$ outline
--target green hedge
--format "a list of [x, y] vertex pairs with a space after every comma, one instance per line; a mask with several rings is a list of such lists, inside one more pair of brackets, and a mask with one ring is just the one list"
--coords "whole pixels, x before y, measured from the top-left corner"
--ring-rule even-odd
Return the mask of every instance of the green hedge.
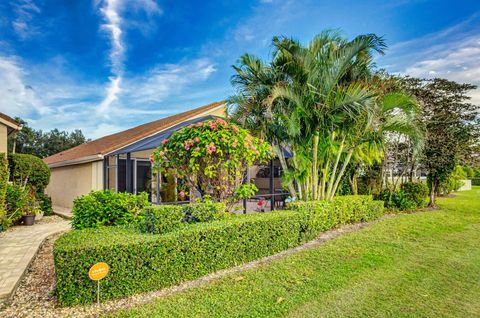
[[325, 231], [344, 224], [369, 221], [379, 218], [383, 215], [383, 201], [374, 201], [372, 196], [363, 195], [353, 196], [338, 196], [332, 202], [324, 201], [300, 201], [289, 203], [287, 208], [302, 213], [304, 220], [302, 223], [302, 234], [305, 240], [314, 239], [320, 232]]
[[108, 190], [94, 191], [88, 194], [78, 197], [74, 200], [72, 211], [73, 215], [72, 222], [72, 227], [75, 229], [94, 228], [99, 226], [122, 225], [133, 223], [137, 223], [140, 219], [141, 213], [144, 207], [148, 206], [148, 196], [145, 192], [138, 195], [129, 193], [115, 192]]
[[161, 235], [136, 233], [133, 228], [111, 227], [70, 231], [61, 236], [54, 244], [54, 257], [57, 280], [56, 294], [61, 305], [71, 305], [94, 302], [96, 298], [96, 283], [88, 279], [88, 269], [97, 262], [105, 262], [110, 265], [110, 273], [101, 283], [101, 300], [123, 297], [159, 289], [197, 278], [216, 271], [267, 256], [298, 245], [301, 226], [301, 214], [287, 211], [273, 213], [248, 215], [207, 223], [193, 224], [180, 230]]
[[[88, 279], [88, 269], [97, 262], [105, 262], [110, 265], [111, 272], [102, 282], [102, 300], [118, 298], [167, 287], [226, 268], [267, 256], [298, 245], [305, 241], [315, 238], [323, 231], [342, 224], [361, 221], [369, 221], [380, 217], [383, 212], [383, 201], [373, 201], [369, 196], [338, 197], [334, 202], [297, 202], [290, 205], [296, 211], [279, 211], [250, 215], [245, 215], [209, 222], [197, 223], [179, 226], [180, 210], [175, 210], [167, 226], [157, 232], [172, 231], [164, 234], [152, 234], [142, 233], [133, 227], [101, 227], [97, 229], [74, 230], [63, 235], [54, 243], [54, 258], [57, 277], [57, 287], [56, 292], [61, 305], [74, 305], [80, 303], [90, 303], [96, 300], [96, 284]], [[146, 215], [158, 213], [152, 220], [162, 219], [168, 213], [171, 205], [147, 209]], [[151, 227], [162, 226], [160, 222]]]
[[178, 205], [162, 205], [158, 206], [150, 206], [144, 209], [144, 220], [140, 227], [143, 232], [155, 234], [161, 234], [169, 232], [179, 228], [183, 225], [182, 221], [184, 217], [184, 213], [182, 207]]

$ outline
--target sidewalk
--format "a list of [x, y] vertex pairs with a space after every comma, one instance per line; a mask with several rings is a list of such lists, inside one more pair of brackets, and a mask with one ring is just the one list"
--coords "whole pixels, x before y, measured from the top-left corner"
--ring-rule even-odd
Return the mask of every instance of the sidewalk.
[[52, 234], [70, 229], [69, 220], [63, 220], [54, 223], [36, 224], [33, 226], [20, 226], [16, 227], [11, 231], [4, 233], [0, 238], [0, 302], [7, 300], [15, 290], [29, 264], [37, 253], [38, 249], [46, 237]]

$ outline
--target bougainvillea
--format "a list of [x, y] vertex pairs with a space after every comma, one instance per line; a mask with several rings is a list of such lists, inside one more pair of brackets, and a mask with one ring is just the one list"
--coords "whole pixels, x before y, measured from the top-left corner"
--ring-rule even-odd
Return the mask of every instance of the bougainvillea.
[[203, 195], [208, 195], [219, 201], [225, 201], [234, 196], [235, 189], [241, 185], [242, 178], [248, 166], [256, 162], [263, 163], [272, 157], [272, 151], [270, 145], [257, 138], [250, 135], [247, 130], [241, 128], [222, 119], [216, 119], [195, 123], [174, 132], [170, 138], [163, 140], [159, 148], [154, 152], [152, 160], [160, 165], [162, 173], [171, 173], [171, 168], [175, 168], [176, 177], [185, 180], [190, 189], [196, 189]]

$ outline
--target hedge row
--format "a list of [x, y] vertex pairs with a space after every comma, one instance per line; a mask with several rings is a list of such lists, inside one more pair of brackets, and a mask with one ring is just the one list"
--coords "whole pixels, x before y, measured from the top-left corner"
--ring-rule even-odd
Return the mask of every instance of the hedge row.
[[374, 201], [371, 196], [363, 195], [365, 196], [340, 196], [335, 198], [334, 201], [300, 201], [289, 203], [288, 208], [294, 211], [300, 212], [303, 216], [302, 229], [302, 233], [304, 240], [310, 240], [315, 238], [320, 233], [338, 226], [346, 224], [373, 220], [383, 216], [383, 201]]
[[54, 256], [57, 279], [57, 293], [60, 304], [67, 305], [93, 302], [96, 298], [96, 283], [88, 279], [88, 269], [97, 262], [105, 262], [110, 265], [110, 273], [102, 282], [102, 300], [122, 297], [159, 289], [197, 278], [216, 271], [267, 256], [298, 245], [301, 219], [299, 214], [287, 211], [277, 213], [250, 215], [207, 223], [198, 223], [174, 232], [161, 235], [141, 234], [131, 229], [116, 227], [72, 231], [65, 234], [55, 242]]
[[[94, 229], [75, 230], [62, 235], [54, 244], [54, 258], [57, 277], [57, 296], [61, 305], [74, 305], [80, 303], [90, 303], [96, 300], [96, 283], [88, 279], [88, 269], [97, 262], [105, 262], [110, 265], [111, 272], [102, 282], [101, 300], [118, 298], [167, 287], [200, 277], [216, 271], [267, 256], [298, 245], [317, 236], [320, 232], [345, 223], [371, 220], [382, 216], [383, 202], [374, 201], [368, 197], [340, 197], [332, 203], [318, 202], [295, 203], [290, 206], [296, 211], [280, 211], [266, 214], [244, 215], [206, 223], [196, 223], [165, 234], [149, 234], [141, 233], [133, 227], [105, 227]], [[176, 211], [173, 223], [178, 221], [179, 211]]]

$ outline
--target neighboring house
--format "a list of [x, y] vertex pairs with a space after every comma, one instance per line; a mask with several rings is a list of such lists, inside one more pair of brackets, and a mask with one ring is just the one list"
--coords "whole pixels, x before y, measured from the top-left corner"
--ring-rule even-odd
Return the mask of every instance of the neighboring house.
[[0, 153], [7, 153], [7, 138], [10, 134], [15, 133], [21, 129], [21, 124], [16, 121], [12, 118], [0, 112]]
[[52, 198], [53, 206], [72, 208], [73, 201], [76, 197], [88, 193], [93, 190], [110, 189], [116, 191], [125, 191], [135, 193], [148, 192], [153, 201], [152, 171], [150, 160], [150, 155], [167, 133], [171, 134], [175, 129], [193, 121], [206, 119], [213, 116], [225, 116], [226, 102], [217, 102], [211, 104], [142, 125], [117, 133], [100, 138], [64, 151], [43, 159], [51, 169], [51, 179], [46, 191]]

